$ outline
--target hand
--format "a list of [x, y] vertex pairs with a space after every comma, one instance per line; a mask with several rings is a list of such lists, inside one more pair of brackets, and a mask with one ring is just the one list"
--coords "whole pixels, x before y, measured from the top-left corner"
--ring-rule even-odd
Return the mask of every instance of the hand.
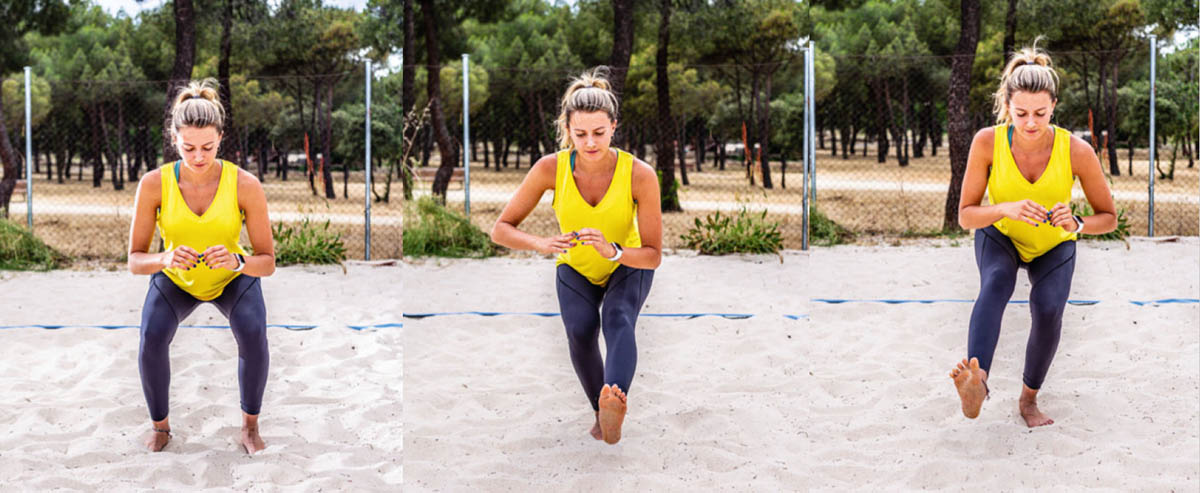
[[545, 238], [541, 238], [537, 246], [536, 250], [542, 254], [567, 253], [567, 249], [574, 247], [576, 244], [573, 240], [576, 235], [572, 232]]
[[600, 230], [593, 228], [583, 228], [578, 233], [577, 237], [581, 244], [586, 245], [591, 245], [599, 255], [605, 258], [610, 258], [616, 255], [616, 249], [605, 238], [603, 234]]
[[163, 268], [173, 268], [185, 270], [189, 270], [197, 265], [200, 260], [200, 254], [190, 247], [186, 246], [180, 246], [172, 250], [162, 252], [160, 257]]
[[1032, 200], [1026, 199], [1024, 200], [1004, 203], [1001, 209], [1005, 218], [1013, 220], [1022, 221], [1035, 226], [1048, 221], [1049, 213], [1043, 206]]
[[1050, 211], [1051, 217], [1050, 222], [1053, 226], [1061, 228], [1069, 232], [1073, 232], [1078, 228], [1078, 224], [1075, 220], [1071, 210], [1068, 205], [1061, 203], [1057, 203]]
[[236, 269], [239, 263], [235, 255], [231, 252], [223, 245], [216, 245], [210, 247], [203, 252], [203, 262], [211, 269], [223, 268], [230, 270]]

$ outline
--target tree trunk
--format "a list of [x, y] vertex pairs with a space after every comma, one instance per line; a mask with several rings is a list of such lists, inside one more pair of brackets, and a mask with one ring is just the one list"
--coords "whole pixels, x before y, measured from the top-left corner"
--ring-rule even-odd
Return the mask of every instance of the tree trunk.
[[322, 177], [324, 181], [324, 188], [326, 199], [336, 199], [336, 194], [334, 191], [332, 177], [333, 158], [332, 153], [332, 122], [331, 116], [335, 82], [331, 80], [325, 83], [326, 97], [324, 102], [325, 106], [322, 116], [323, 123], [321, 129], [322, 135]]
[[[162, 120], [169, 126], [175, 97], [190, 81], [195, 58], [195, 13], [192, 0], [173, 0], [175, 23], [175, 58], [168, 85]], [[171, 128], [163, 128], [163, 154], [165, 162], [174, 161], [179, 157], [172, 142]]]
[[617, 95], [618, 99], [623, 99], [624, 85], [633, 47], [634, 31], [634, 18], [633, 14], [634, 0], [612, 0], [614, 25], [612, 34], [613, 43], [608, 64], [610, 68], [610, 86], [613, 93]]
[[1117, 94], [1119, 67], [1121, 56], [1120, 52], [1113, 57], [1111, 72], [1111, 79], [1109, 87], [1107, 128], [1106, 143], [1111, 170], [1114, 177], [1119, 175], [1119, 165], [1116, 146], [1117, 146], [1117, 130], [1118, 101]]
[[681, 211], [674, 172], [674, 149], [679, 139], [676, 135], [676, 124], [671, 111], [668, 69], [668, 47], [670, 39], [669, 29], [671, 13], [671, 0], [659, 0], [659, 9], [660, 17], [656, 58], [656, 82], [658, 137], [655, 160], [660, 174], [659, 180], [662, 212]]
[[422, 18], [425, 26], [427, 79], [427, 91], [431, 108], [431, 123], [438, 147], [441, 160], [432, 185], [432, 193], [444, 201], [453, 170], [459, 161], [458, 150], [447, 129], [440, 91], [440, 51], [437, 27], [438, 23], [434, 15], [433, 0], [421, 0]]
[[[239, 141], [234, 120], [234, 110], [232, 105], [230, 79], [231, 35], [233, 16], [233, 0], [225, 0], [222, 13], [221, 24], [220, 58], [218, 63], [219, 95], [220, 102], [224, 106], [225, 114], [224, 128], [222, 130], [224, 141], [235, 143]], [[245, 155], [238, 155], [234, 146], [219, 146], [220, 158], [234, 162], [245, 159]]]
[[950, 147], [951, 179], [948, 188], [943, 226], [943, 230], [956, 231], [961, 229], [958, 223], [958, 210], [962, 187], [972, 135], [971, 115], [969, 109], [969, 100], [971, 84], [971, 74], [980, 33], [980, 0], [961, 0], [960, 27], [960, 34], [954, 57], [952, 61], [948, 100], [948, 120]]
[[761, 162], [762, 184], [764, 189], [773, 189], [773, 182], [769, 162], [769, 149], [770, 125], [769, 118], [770, 112], [769, 103], [771, 95], [773, 75], [774, 67], [765, 75], [763, 94], [759, 100], [760, 104], [759, 116], [759, 137], [760, 145], [759, 149]]
[[[12, 146], [6, 126], [4, 122], [4, 118], [0, 117], [0, 161], [3, 165], [3, 177], [0, 181], [0, 210], [3, 214], [2, 218], [7, 218], [11, 198], [16, 182], [19, 171], [14, 150]], [[0, 115], [5, 115], [3, 96], [0, 91]]]
[[1006, 64], [1011, 58], [1015, 44], [1015, 33], [1017, 26], [1017, 14], [1018, 0], [1008, 0], [1008, 3], [1006, 15], [1005, 32], [1003, 40], [1003, 49], [1002, 54]]

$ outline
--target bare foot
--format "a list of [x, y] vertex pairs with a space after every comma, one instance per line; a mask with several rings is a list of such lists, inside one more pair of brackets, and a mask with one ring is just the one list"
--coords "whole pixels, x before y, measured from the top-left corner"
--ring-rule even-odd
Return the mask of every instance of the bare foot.
[[591, 436], [596, 440], [603, 440], [603, 434], [600, 425], [599, 416], [599, 412], [596, 412], [596, 420], [593, 426], [590, 431]]
[[143, 435], [143, 442], [145, 446], [149, 451], [154, 452], [162, 451], [169, 442], [171, 438], [170, 428], [168, 420], [165, 419], [161, 421], [152, 423], [152, 429]]
[[626, 412], [626, 395], [614, 384], [604, 386], [599, 397], [599, 404], [600, 410], [598, 415], [599, 423], [604, 441], [609, 444], [618, 443], [621, 437], [621, 428]]
[[988, 374], [979, 367], [978, 358], [971, 358], [969, 362], [966, 358], [957, 364], [956, 368], [952, 369], [949, 375], [953, 379], [961, 400], [962, 413], [968, 418], [973, 419], [979, 415], [982, 404], [987, 394], [985, 383]]
[[257, 423], [258, 416], [243, 413], [244, 423], [241, 432], [241, 443], [248, 454], [253, 454], [265, 449], [265, 443], [260, 436]]
[[1053, 424], [1053, 420], [1039, 410], [1036, 400], [1038, 390], [1023, 386], [1022, 394], [1019, 400], [1019, 411], [1029, 428]]

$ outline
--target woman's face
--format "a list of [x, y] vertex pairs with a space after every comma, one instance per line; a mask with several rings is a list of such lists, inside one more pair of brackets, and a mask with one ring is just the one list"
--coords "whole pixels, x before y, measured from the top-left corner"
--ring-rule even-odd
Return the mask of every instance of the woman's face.
[[1048, 130], [1050, 121], [1055, 105], [1049, 93], [1045, 91], [1034, 93], [1018, 91], [1013, 94], [1009, 104], [1009, 112], [1015, 128], [1015, 133], [1026, 139], [1036, 139]]
[[187, 166], [198, 172], [205, 172], [210, 165], [216, 162], [216, 155], [220, 142], [221, 134], [215, 126], [203, 127], [193, 127], [187, 126], [181, 128], [176, 132], [175, 141], [177, 151]]
[[606, 111], [581, 112], [577, 111], [571, 114], [568, 123], [568, 129], [570, 137], [576, 150], [587, 160], [596, 160], [607, 154], [612, 139], [612, 135], [616, 127], [616, 122], [611, 119]]

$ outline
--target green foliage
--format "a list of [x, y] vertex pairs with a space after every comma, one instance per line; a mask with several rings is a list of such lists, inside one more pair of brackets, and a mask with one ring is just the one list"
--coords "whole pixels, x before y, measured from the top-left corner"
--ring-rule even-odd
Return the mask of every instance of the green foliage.
[[314, 223], [305, 218], [300, 224], [293, 226], [277, 222], [273, 227], [273, 235], [275, 243], [276, 264], [281, 265], [304, 264], [338, 264], [346, 259], [346, 249], [339, 233], [329, 229], [330, 222]]
[[486, 258], [498, 253], [499, 248], [491, 242], [489, 235], [481, 230], [461, 215], [447, 209], [430, 196], [423, 196], [414, 202], [407, 202], [405, 226], [403, 233], [403, 249], [406, 256], [429, 256], [463, 258]]
[[[1088, 237], [1103, 240], [1117, 240], [1124, 241], [1130, 234], [1128, 220], [1126, 216], [1127, 210], [1123, 207], [1119, 207], [1117, 213], [1117, 228], [1111, 232], [1098, 235], [1088, 235]], [[1089, 216], [1095, 213], [1089, 203], [1085, 202], [1071, 202], [1072, 215]]]
[[810, 209], [810, 244], [818, 246], [831, 246], [848, 243], [853, 241], [854, 235], [849, 230], [830, 219], [815, 206]]
[[6, 219], [0, 219], [0, 270], [37, 270], [41, 271], [50, 270], [64, 265], [68, 258], [46, 245], [24, 228]]
[[701, 255], [721, 255], [735, 253], [777, 253], [782, 247], [782, 235], [778, 229], [779, 223], [766, 220], [767, 211], [763, 210], [760, 214], [750, 214], [744, 206], [735, 216], [723, 215], [718, 211], [705, 217], [703, 223], [699, 218], [695, 218], [695, 226], [681, 237], [688, 247], [697, 249]]

